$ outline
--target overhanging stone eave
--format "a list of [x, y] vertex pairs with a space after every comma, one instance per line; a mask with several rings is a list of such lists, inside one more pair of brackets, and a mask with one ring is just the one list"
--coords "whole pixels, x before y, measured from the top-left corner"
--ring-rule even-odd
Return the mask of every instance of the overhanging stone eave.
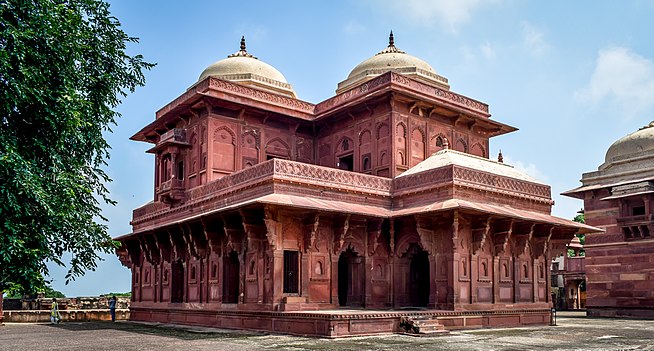
[[499, 219], [503, 218], [531, 222], [538, 224], [551, 225], [558, 228], [573, 230], [578, 234], [597, 233], [605, 232], [604, 230], [558, 217], [549, 214], [517, 209], [506, 206], [491, 205], [462, 199], [451, 198], [444, 200], [436, 201], [432, 203], [400, 209], [393, 209], [392, 217], [398, 217], [410, 215], [442, 212], [457, 209], [464, 210], [468, 212], [481, 213], [493, 216]]
[[255, 87], [219, 79], [214, 77], [207, 77], [205, 80], [208, 88], [199, 92], [205, 96], [210, 96], [241, 105], [252, 106], [265, 110], [269, 110], [275, 112], [285, 114], [289, 116], [299, 118], [310, 121], [314, 119], [314, 115], [315, 105], [305, 101], [290, 97], [266, 90], [258, 89]]

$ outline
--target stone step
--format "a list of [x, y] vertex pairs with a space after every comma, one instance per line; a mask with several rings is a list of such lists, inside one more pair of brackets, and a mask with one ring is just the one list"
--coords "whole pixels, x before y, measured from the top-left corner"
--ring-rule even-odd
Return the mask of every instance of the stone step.
[[427, 316], [420, 316], [418, 317], [404, 317], [402, 323], [407, 333], [418, 336], [427, 336], [432, 335], [450, 333], [435, 317]]

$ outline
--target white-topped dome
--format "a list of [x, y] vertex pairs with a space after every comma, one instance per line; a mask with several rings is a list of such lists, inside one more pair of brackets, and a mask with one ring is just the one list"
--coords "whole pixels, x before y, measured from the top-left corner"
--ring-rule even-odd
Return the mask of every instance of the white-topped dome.
[[389, 40], [389, 46], [374, 56], [362, 62], [353, 69], [346, 80], [339, 83], [336, 93], [340, 93], [373, 78], [389, 71], [393, 71], [407, 76], [412, 77], [425, 83], [449, 90], [449, 85], [447, 79], [437, 74], [433, 67], [423, 60], [411, 55], [405, 53], [394, 46], [394, 37], [391, 30]]
[[629, 156], [634, 156], [637, 154], [648, 151], [654, 151], [654, 122], [651, 123], [635, 132], [628, 135], [618, 140], [611, 145], [607, 151], [605, 159], [605, 164], [608, 164], [616, 160], [630, 158]]
[[281, 72], [280, 72], [272, 66], [260, 60], [246, 51], [245, 40], [242, 36], [240, 48], [238, 52], [212, 64], [205, 69], [199, 77], [200, 82], [209, 76], [259, 88], [265, 90], [290, 97], [296, 98], [296, 94]]

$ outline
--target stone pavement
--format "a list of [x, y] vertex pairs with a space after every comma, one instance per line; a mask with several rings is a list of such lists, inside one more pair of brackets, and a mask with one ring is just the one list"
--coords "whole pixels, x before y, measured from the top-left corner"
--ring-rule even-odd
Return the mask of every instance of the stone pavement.
[[56, 350], [113, 350], [154, 350], [158, 351], [179, 350], [402, 350], [415, 350], [654, 350], [654, 320], [597, 319], [560, 313], [556, 326], [503, 329], [489, 329], [453, 332], [446, 336], [432, 337], [416, 337], [400, 335], [389, 335], [329, 340], [201, 328], [178, 327], [166, 325], [148, 325], [125, 322], [95, 322], [63, 323], [59, 325], [39, 324], [7, 324], [0, 328], [0, 350], [25, 351]]

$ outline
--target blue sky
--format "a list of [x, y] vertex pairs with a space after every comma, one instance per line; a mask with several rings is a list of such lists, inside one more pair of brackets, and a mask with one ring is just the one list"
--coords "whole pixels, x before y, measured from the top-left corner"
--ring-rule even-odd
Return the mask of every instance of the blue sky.
[[[342, 81], [357, 64], [380, 51], [387, 45], [389, 30], [394, 30], [396, 47], [428, 62], [439, 74], [448, 78], [453, 91], [489, 104], [493, 119], [516, 127], [521, 130], [491, 140], [491, 158], [502, 150], [505, 161], [551, 185], [555, 204], [552, 214], [571, 219], [582, 206], [582, 201], [562, 197], [557, 194], [578, 186], [582, 173], [595, 170], [603, 161], [606, 150], [617, 139], [654, 120], [654, 46], [650, 37], [654, 31], [654, 1], [598, 1], [450, 0], [272, 1], [187, 1], [111, 0], [111, 10], [129, 35], [140, 38], [140, 43], [129, 47], [130, 54], [140, 54], [158, 66], [146, 73], [147, 84], [125, 99], [119, 109], [123, 116], [107, 137], [112, 149], [108, 173], [114, 180], [109, 186], [117, 206], [104, 208], [111, 236], [130, 233], [131, 210], [153, 199], [153, 157], [145, 152], [150, 145], [131, 141], [129, 137], [154, 119], [155, 112], [194, 84], [205, 67], [238, 50], [240, 36], [246, 36], [248, 51], [282, 72], [302, 100], [316, 103], [333, 96], [338, 82]], [[51, 267], [52, 286], [70, 296], [92, 295], [114, 291], [130, 291], [130, 272], [109, 254], [96, 270], [64, 286], [64, 268]]]

